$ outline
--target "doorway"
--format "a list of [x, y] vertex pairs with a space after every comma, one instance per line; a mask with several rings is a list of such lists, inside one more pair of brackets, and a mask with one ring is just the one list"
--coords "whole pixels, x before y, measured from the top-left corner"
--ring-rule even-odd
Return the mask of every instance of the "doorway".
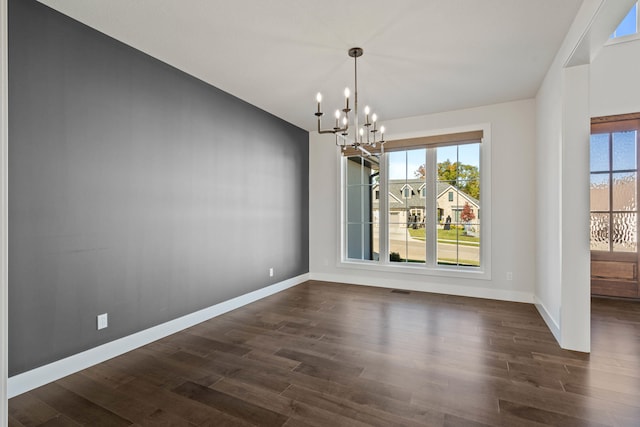
[[590, 240], [591, 262], [591, 289], [592, 295], [638, 298], [640, 294], [638, 275], [639, 255], [637, 238], [638, 226], [638, 204], [639, 196], [638, 175], [640, 136], [640, 113], [593, 118], [591, 122], [590, 157]]

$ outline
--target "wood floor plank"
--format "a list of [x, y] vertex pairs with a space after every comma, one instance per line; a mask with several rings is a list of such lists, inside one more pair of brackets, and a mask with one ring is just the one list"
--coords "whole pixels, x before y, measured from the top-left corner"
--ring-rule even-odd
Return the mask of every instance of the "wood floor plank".
[[226, 378], [214, 384], [211, 388], [218, 391], [235, 397], [248, 402], [254, 405], [264, 408], [282, 415], [288, 417], [294, 414], [296, 404], [295, 400], [289, 398], [282, 395], [282, 393], [276, 393], [261, 387], [258, 387], [233, 378]]
[[132, 427], [196, 427], [196, 425], [168, 412], [158, 409], [144, 418], [134, 424]]
[[72, 420], [63, 414], [59, 414], [59, 415], [55, 417], [40, 425], [42, 427], [78, 427], [84, 425], [79, 423]]
[[278, 413], [253, 404], [249, 402], [195, 383], [188, 381], [172, 390], [175, 393], [190, 399], [212, 407], [222, 412], [256, 425], [281, 426], [287, 421], [288, 417]]
[[157, 411], [157, 408], [140, 399], [132, 399], [90, 378], [81, 374], [79, 375], [72, 375], [56, 381], [57, 384], [74, 393], [106, 409], [123, 418], [135, 423], [144, 420], [152, 414]]
[[91, 401], [76, 394], [62, 387], [56, 383], [51, 383], [31, 391], [33, 395], [67, 417], [81, 424], [99, 426], [111, 427], [128, 426], [133, 423], [129, 420], [125, 419]]
[[143, 395], [147, 402], [181, 419], [196, 425], [212, 427], [225, 426], [235, 427], [238, 426], [247, 426], [252, 424], [246, 422], [231, 415], [217, 410], [209, 406], [156, 386], [148, 382], [141, 378], [136, 379], [118, 387], [118, 390], [132, 397], [137, 398]]
[[513, 403], [506, 400], [499, 400], [500, 411], [514, 416], [520, 419], [533, 421], [548, 425], [568, 427], [581, 427], [587, 425], [595, 427], [598, 426], [604, 426], [606, 425], [592, 422], [584, 419], [578, 418], [525, 405]]
[[293, 427], [392, 426], [587, 426], [638, 427], [640, 409], [640, 302], [592, 298], [592, 353], [587, 354], [561, 350], [533, 305], [420, 292], [394, 293], [391, 289], [309, 281], [92, 367], [9, 400], [9, 426], [14, 427], [129, 425], [138, 426], [229, 426], [272, 425]]
[[57, 410], [46, 404], [39, 399], [32, 393], [25, 393], [11, 399], [11, 404], [8, 409], [8, 415], [16, 425], [22, 425], [26, 427], [37, 426], [55, 417], [60, 413]]

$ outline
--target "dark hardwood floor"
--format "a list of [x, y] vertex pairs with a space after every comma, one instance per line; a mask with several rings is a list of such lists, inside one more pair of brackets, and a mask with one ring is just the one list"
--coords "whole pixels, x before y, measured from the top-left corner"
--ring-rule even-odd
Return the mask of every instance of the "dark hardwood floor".
[[388, 289], [310, 281], [9, 400], [9, 426], [249, 426], [480, 426], [485, 425], [640, 426], [640, 303], [594, 298], [592, 310], [592, 351], [590, 355], [561, 350], [533, 305], [413, 292], [405, 294]]

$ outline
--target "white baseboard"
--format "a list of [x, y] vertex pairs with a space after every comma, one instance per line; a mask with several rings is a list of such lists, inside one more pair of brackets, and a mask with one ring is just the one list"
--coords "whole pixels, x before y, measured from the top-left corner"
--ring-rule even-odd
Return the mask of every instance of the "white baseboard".
[[306, 273], [229, 300], [184, 316], [99, 346], [32, 370], [8, 378], [8, 399], [13, 397], [117, 356], [205, 321], [302, 283], [308, 280], [310, 274]]
[[401, 279], [376, 278], [371, 276], [359, 277], [345, 275], [321, 273], [310, 273], [310, 280], [326, 281], [359, 285], [416, 291], [479, 298], [534, 304], [534, 294], [525, 292], [477, 287], [454, 285], [447, 283], [405, 281]]
[[543, 319], [552, 333], [559, 345], [561, 343], [561, 339], [560, 328], [558, 324], [550, 314], [542, 302], [536, 297], [535, 300], [535, 306]]

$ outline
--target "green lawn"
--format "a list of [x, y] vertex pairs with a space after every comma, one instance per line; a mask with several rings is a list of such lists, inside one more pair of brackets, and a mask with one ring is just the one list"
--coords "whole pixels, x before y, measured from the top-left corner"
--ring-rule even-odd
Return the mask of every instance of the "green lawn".
[[470, 266], [479, 267], [480, 265], [479, 261], [477, 260], [468, 260], [460, 259], [456, 264], [456, 260], [443, 258], [442, 259], [438, 258], [438, 264], [445, 265], [455, 265]]
[[[468, 246], [477, 246], [479, 243], [479, 237], [476, 237], [463, 235], [464, 230], [452, 229], [450, 230], [438, 229], [438, 241], [443, 243], [447, 243], [447, 241], [458, 241], [460, 245], [465, 245], [466, 242]], [[410, 235], [414, 238], [422, 240], [425, 240], [425, 228], [420, 228], [416, 229], [410, 228], [408, 230]]]

